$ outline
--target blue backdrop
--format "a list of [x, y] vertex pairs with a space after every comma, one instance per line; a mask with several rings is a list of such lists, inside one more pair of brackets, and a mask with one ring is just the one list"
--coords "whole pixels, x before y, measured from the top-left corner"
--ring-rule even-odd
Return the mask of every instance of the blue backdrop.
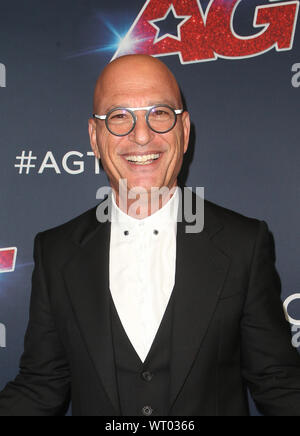
[[101, 0], [18, 0], [14, 2], [2, 0], [0, 6], [0, 187], [1, 191], [0, 236], [0, 390], [16, 375], [27, 323], [31, 284], [33, 239], [36, 233], [64, 222], [96, 204], [96, 190], [109, 182], [91, 154], [86, 123], [92, 111], [92, 98], [95, 81], [102, 68], [117, 54], [142, 52], [158, 56], [173, 70], [181, 85], [193, 123], [194, 146], [189, 151], [185, 168], [188, 186], [204, 186], [206, 198], [246, 215], [266, 220], [275, 238], [278, 268], [282, 281], [282, 301], [295, 294], [288, 308], [291, 324], [293, 345], [300, 348], [300, 297], [299, 270], [300, 247], [299, 240], [299, 179], [300, 47], [300, 33], [298, 19], [299, 1], [214, 0], [210, 1], [184, 0], [112, 0], [108, 2]]

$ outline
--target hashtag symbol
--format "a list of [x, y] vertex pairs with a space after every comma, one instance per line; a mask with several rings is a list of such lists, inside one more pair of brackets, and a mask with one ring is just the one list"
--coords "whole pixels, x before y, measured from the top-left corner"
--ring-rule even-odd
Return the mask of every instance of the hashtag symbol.
[[16, 160], [18, 160], [21, 162], [18, 164], [13, 165], [17, 168], [19, 168], [19, 174], [23, 174], [23, 170], [25, 171], [26, 169], [26, 174], [29, 174], [31, 168], [35, 168], [35, 164], [31, 164], [32, 160], [36, 160], [37, 158], [36, 156], [32, 156], [32, 151], [28, 152], [30, 153], [26, 155], [26, 153], [23, 149], [21, 156], [16, 156]]

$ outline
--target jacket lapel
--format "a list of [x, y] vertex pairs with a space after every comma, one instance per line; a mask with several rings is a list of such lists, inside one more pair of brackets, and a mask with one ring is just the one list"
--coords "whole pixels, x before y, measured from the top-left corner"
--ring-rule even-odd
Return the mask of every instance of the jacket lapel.
[[119, 406], [112, 338], [110, 319], [109, 266], [110, 222], [103, 224], [99, 224], [95, 232], [89, 238], [79, 249], [77, 253], [68, 263], [64, 271], [66, 285], [68, 292], [80, 330], [87, 346], [88, 351], [93, 362], [102, 384], [118, 416], [119, 412]]
[[[213, 244], [208, 226], [199, 234], [185, 234], [185, 228], [186, 222], [178, 223], [177, 245], [176, 278], [174, 290], [174, 309], [171, 364], [170, 408], [171, 408], [186, 378], [201, 345], [220, 296], [230, 263], [230, 259]], [[221, 229], [220, 223], [216, 226], [212, 219], [210, 226], [213, 233]]]

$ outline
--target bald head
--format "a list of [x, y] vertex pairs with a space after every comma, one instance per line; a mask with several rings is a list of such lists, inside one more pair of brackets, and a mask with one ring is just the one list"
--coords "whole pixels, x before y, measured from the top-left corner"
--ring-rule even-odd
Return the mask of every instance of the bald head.
[[[96, 84], [94, 96], [94, 113], [105, 113], [112, 105], [129, 106], [134, 106], [139, 105], [138, 101], [143, 105], [149, 105], [159, 103], [168, 103], [180, 108], [182, 107], [182, 102], [180, 90], [177, 81], [172, 73], [165, 64], [156, 58], [145, 55], [128, 55], [116, 59], [105, 67], [98, 79]], [[163, 97], [163, 93], [165, 101], [160, 101]]]

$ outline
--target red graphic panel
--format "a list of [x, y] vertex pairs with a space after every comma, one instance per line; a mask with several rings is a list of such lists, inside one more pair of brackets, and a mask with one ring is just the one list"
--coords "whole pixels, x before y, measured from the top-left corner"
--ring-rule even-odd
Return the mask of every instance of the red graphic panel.
[[[197, 0], [151, 0], [147, 1], [135, 24], [128, 34], [115, 57], [127, 54], [139, 54], [158, 55], [179, 54], [183, 63], [196, 61], [200, 59], [215, 59], [215, 55], [213, 50], [209, 45], [205, 31], [205, 23], [202, 9]], [[180, 28], [180, 37], [176, 39], [168, 37], [156, 42], [157, 29], [153, 26], [152, 22], [165, 16], [172, 6], [178, 16], [189, 18]]]
[[0, 249], [0, 273], [10, 272], [14, 271], [15, 267], [16, 257], [17, 253], [17, 249], [18, 248], [14, 247], [12, 248], [8, 248]]
[[207, 18], [206, 27], [206, 31], [209, 36], [209, 40], [215, 51], [219, 56], [229, 58], [239, 58], [256, 56], [264, 53], [275, 47], [277, 51], [288, 50], [292, 48], [294, 33], [298, 11], [299, 3], [294, 1], [285, 3], [280, 3], [257, 7], [255, 14], [253, 27], [263, 29], [254, 36], [246, 37], [242, 37], [236, 34], [233, 25], [233, 19], [236, 9], [242, 0], [226, 0], [226, 8], [223, 0], [215, 0], [212, 4]]
[[[127, 54], [146, 54], [154, 56], [179, 55], [182, 64], [208, 61], [220, 58], [235, 59], [248, 58], [260, 55], [274, 49], [278, 51], [291, 50], [293, 46], [299, 8], [299, 1], [294, 1], [271, 3], [271, 1], [265, 5], [256, 7], [253, 23], [253, 27], [257, 29], [257, 34], [249, 36], [241, 36], [236, 33], [233, 24], [235, 14], [242, 0], [211, 0], [204, 14], [199, 0], [147, 0], [134, 23], [126, 36], [121, 42], [114, 58]], [[168, 33], [161, 34], [160, 27], [170, 14], [180, 23], [177, 27], [177, 35], [173, 36]]]

